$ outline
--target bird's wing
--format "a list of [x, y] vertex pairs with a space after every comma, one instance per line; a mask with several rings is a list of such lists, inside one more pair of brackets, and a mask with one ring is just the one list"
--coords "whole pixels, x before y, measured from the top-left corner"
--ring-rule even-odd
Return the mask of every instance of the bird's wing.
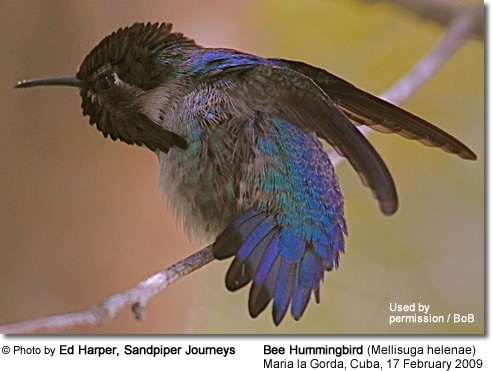
[[257, 65], [243, 70], [238, 76], [242, 78], [241, 91], [235, 93], [242, 93], [241, 99], [247, 99], [252, 107], [278, 116], [288, 121], [307, 133], [315, 133], [325, 140], [350, 162], [361, 178], [363, 183], [372, 189], [374, 196], [378, 199], [382, 212], [387, 215], [391, 215], [397, 210], [398, 202], [395, 186], [387, 167], [379, 155], [368, 141], [355, 127], [348, 118], [334, 103], [326, 93], [308, 77], [292, 69], [267, 65]]
[[366, 125], [377, 131], [385, 133], [397, 133], [408, 139], [414, 139], [426, 145], [440, 148], [445, 151], [456, 154], [465, 159], [473, 160], [477, 158], [474, 152], [454, 137], [428, 122], [390, 103], [364, 91], [344, 80], [322, 69], [311, 66], [302, 62], [283, 60], [275, 60], [281, 65], [294, 70], [312, 79], [350, 119], [359, 124]]

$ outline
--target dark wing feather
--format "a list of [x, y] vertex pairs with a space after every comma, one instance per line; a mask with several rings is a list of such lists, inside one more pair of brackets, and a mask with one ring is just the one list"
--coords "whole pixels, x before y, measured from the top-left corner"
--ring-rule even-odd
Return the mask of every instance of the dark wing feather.
[[368, 126], [377, 131], [385, 133], [397, 133], [408, 139], [414, 139], [426, 145], [440, 148], [445, 151], [456, 154], [465, 159], [477, 159], [475, 153], [454, 137], [428, 122], [390, 103], [364, 91], [344, 80], [324, 70], [301, 62], [284, 60], [277, 60], [283, 65], [307, 76], [313, 80], [344, 112], [354, 122]]
[[319, 87], [308, 77], [289, 68], [275, 67], [264, 65], [259, 65], [246, 70], [243, 74], [246, 97], [255, 109], [262, 109], [285, 119], [307, 133], [315, 133], [325, 140], [350, 162], [361, 178], [364, 184], [372, 189], [374, 195], [379, 201], [381, 210], [384, 214], [391, 215], [397, 210], [398, 202], [394, 182], [385, 164], [379, 155], [368, 141], [352, 124], [348, 118]]

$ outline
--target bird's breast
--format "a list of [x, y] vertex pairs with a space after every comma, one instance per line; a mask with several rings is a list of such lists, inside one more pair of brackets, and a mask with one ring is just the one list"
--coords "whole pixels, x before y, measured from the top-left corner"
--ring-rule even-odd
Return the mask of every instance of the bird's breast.
[[[268, 160], [267, 156], [257, 152], [254, 147], [254, 140], [251, 135], [247, 134], [249, 122], [236, 123], [231, 122], [218, 125], [205, 125], [196, 123], [189, 125], [192, 127], [185, 136], [189, 147], [185, 150], [175, 148], [171, 149], [168, 154], [159, 153], [160, 169], [160, 187], [168, 197], [168, 204], [174, 212], [178, 221], [182, 224], [188, 235], [203, 242], [210, 242], [233, 220], [253, 204], [255, 197], [255, 193], [252, 189], [251, 185], [258, 172]], [[231, 129], [237, 125], [241, 125], [241, 130]], [[256, 157], [251, 155], [257, 153]]]
[[202, 242], [212, 242], [233, 220], [253, 206], [269, 213], [286, 226], [295, 226], [300, 235], [325, 228], [322, 220], [335, 220], [344, 230], [343, 202], [337, 179], [326, 152], [317, 138], [303, 133], [284, 120], [260, 116], [253, 118], [233, 119], [217, 125], [204, 125], [198, 122], [192, 123], [185, 137], [189, 144], [187, 149], [172, 148], [168, 154], [160, 153], [160, 187], [168, 197], [168, 204], [190, 237], [198, 238]]

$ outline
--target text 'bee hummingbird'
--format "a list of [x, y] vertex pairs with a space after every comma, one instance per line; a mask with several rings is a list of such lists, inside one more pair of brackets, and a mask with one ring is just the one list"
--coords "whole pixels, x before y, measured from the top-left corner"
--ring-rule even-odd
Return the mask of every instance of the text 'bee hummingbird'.
[[392, 132], [437, 147], [466, 159], [476, 159], [476, 155], [457, 139], [422, 119], [378, 98], [323, 70], [301, 62], [260, 57], [228, 49], [204, 48], [180, 33], [171, 32], [171, 24], [138, 24], [120, 29], [103, 39], [85, 58], [76, 76], [23, 81], [16, 87], [30, 87], [44, 85], [67, 85], [79, 88], [83, 112], [104, 136], [149, 148], [158, 155], [160, 166], [160, 186], [167, 195], [169, 205], [190, 236], [213, 243], [213, 254], [217, 259], [234, 258], [225, 278], [227, 289], [234, 291], [252, 282], [249, 295], [249, 314], [255, 318], [272, 301], [273, 320], [278, 326], [289, 308], [294, 319], [301, 317], [313, 293], [316, 301], [320, 300], [320, 284], [325, 272], [337, 267], [347, 231], [344, 215], [344, 203], [336, 174], [320, 139], [324, 139], [351, 163], [366, 186], [370, 187], [384, 214], [391, 215], [397, 210], [398, 202], [394, 182], [383, 160], [353, 124], [363, 124], [383, 132]]

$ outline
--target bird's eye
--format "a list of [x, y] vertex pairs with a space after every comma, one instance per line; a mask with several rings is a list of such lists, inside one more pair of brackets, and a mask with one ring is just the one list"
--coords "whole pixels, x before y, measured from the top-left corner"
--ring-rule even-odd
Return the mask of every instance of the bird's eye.
[[109, 73], [108, 73], [100, 75], [97, 79], [96, 84], [99, 90], [102, 91], [107, 91], [112, 88], [115, 84], [116, 80], [114, 75]]

